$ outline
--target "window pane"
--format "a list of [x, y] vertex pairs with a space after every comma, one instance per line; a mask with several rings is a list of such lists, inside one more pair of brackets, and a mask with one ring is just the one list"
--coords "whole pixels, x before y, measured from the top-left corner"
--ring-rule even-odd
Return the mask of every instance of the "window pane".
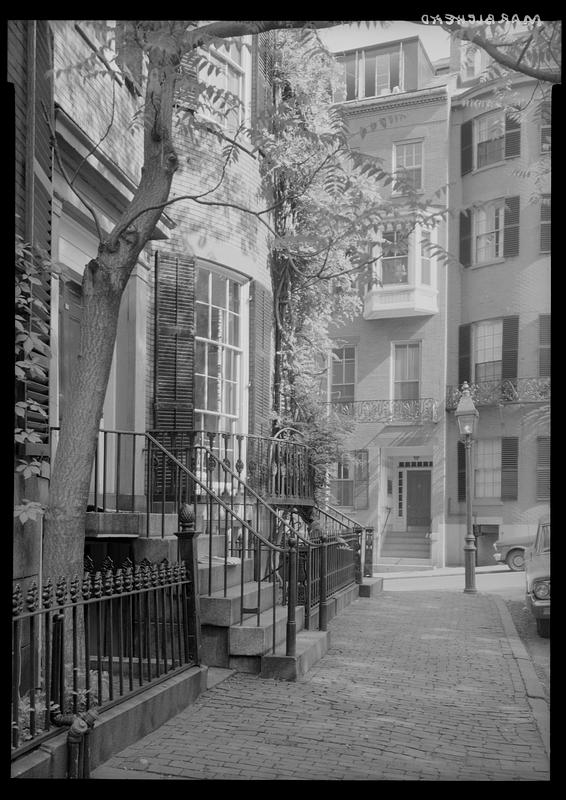
[[217, 380], [208, 377], [207, 382], [207, 398], [206, 409], [212, 411], [219, 411], [219, 390], [220, 382]]
[[371, 56], [366, 54], [365, 57], [365, 96], [368, 97], [375, 96], [375, 84], [376, 59], [375, 55]]
[[226, 279], [220, 275], [212, 273], [212, 304], [219, 307], [224, 308], [226, 307]]
[[209, 307], [197, 302], [196, 307], [196, 335], [205, 338], [209, 338]]
[[200, 408], [204, 408], [205, 404], [205, 380], [204, 376], [200, 375], [195, 375], [195, 407]]
[[203, 374], [205, 370], [206, 344], [198, 341], [197, 340], [195, 350], [195, 372]]
[[196, 273], [196, 299], [204, 302], [208, 302], [209, 296], [209, 279], [210, 273], [207, 269], [197, 268]]

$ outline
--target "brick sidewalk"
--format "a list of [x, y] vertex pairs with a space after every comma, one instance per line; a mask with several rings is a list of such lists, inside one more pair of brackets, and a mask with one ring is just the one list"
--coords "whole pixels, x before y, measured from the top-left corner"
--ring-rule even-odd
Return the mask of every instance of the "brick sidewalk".
[[360, 599], [331, 620], [331, 649], [300, 682], [287, 683], [236, 673], [203, 694], [193, 704], [157, 730], [118, 754], [93, 772], [92, 778], [215, 779], [250, 780], [528, 780], [549, 781], [549, 763], [525, 687], [524, 677], [495, 598], [487, 594], [467, 595], [461, 592], [384, 592], [373, 599]]

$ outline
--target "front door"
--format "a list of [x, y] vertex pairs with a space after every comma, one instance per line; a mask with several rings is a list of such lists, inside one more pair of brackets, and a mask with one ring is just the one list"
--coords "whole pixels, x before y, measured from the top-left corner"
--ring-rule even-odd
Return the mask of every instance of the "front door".
[[430, 529], [431, 517], [431, 472], [428, 470], [407, 470], [407, 528], [416, 527], [422, 528], [423, 527]]

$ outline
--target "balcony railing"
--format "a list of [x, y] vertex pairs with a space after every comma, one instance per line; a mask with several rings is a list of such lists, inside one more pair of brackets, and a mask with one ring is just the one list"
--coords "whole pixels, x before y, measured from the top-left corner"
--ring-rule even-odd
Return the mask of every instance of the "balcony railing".
[[[470, 385], [471, 397], [476, 405], [483, 406], [505, 405], [512, 403], [526, 404], [531, 403], [550, 403], [551, 391], [550, 377], [538, 378], [528, 377], [524, 378], [480, 382]], [[447, 387], [446, 400], [446, 410], [451, 411], [455, 410], [461, 395], [459, 385], [451, 385]]]
[[364, 423], [372, 423], [379, 422], [389, 424], [419, 424], [438, 421], [438, 406], [437, 401], [431, 398], [424, 398], [415, 400], [372, 400], [350, 401], [338, 401], [330, 404], [332, 409], [337, 413], [352, 418], [355, 422]]

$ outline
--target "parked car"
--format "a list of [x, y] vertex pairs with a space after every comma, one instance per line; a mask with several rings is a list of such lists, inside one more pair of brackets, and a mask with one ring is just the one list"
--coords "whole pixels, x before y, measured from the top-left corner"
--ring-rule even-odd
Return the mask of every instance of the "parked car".
[[526, 588], [526, 602], [536, 620], [537, 633], [542, 637], [547, 639], [550, 635], [550, 537], [551, 525], [548, 517], [540, 520], [534, 544], [526, 552], [525, 566]]
[[525, 567], [525, 552], [534, 542], [535, 534], [525, 536], [508, 538], [501, 538], [496, 541], [493, 546], [495, 550], [494, 557], [495, 561], [506, 564], [513, 571], [522, 571]]

